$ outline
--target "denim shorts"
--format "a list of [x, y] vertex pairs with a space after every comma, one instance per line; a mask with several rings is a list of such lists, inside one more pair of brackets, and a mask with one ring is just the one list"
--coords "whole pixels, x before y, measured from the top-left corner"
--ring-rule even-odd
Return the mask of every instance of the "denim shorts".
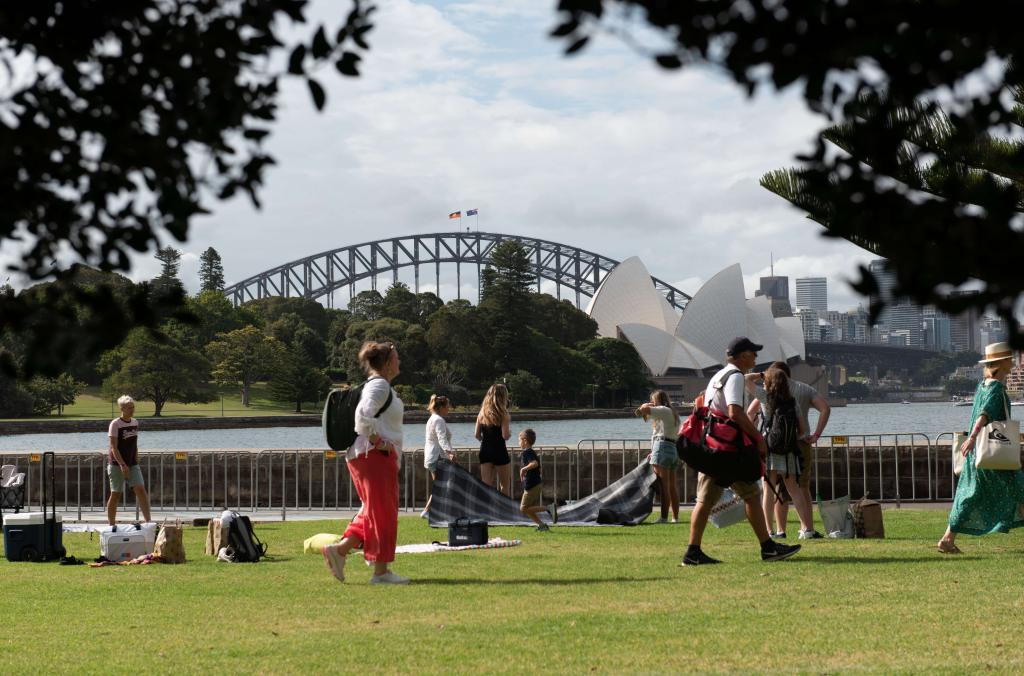
[[[124, 475], [120, 467], [117, 464], [107, 465], [107, 470], [111, 492], [123, 492], [125, 481]], [[129, 467], [129, 474], [127, 481], [129, 487], [144, 486], [145, 484], [142, 472], [140, 466], [136, 464]]]
[[675, 441], [661, 440], [656, 442], [652, 450], [651, 464], [668, 469], [674, 469], [680, 464]]

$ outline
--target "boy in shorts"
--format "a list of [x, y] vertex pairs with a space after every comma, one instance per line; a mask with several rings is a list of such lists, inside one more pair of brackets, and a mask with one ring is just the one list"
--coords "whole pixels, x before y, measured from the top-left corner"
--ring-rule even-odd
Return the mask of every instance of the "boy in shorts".
[[126, 483], [134, 490], [139, 508], [146, 522], [150, 522], [150, 507], [142, 473], [138, 463], [138, 421], [133, 418], [135, 403], [131, 396], [123, 395], [117, 401], [122, 415], [112, 421], [108, 429], [108, 461], [107, 470], [111, 492], [107, 504], [108, 523], [112, 526], [116, 524], [117, 509]]
[[533, 429], [528, 428], [520, 432], [518, 439], [520, 448], [522, 450], [520, 476], [523, 486], [523, 493], [521, 501], [521, 511], [538, 525], [536, 530], [543, 532], [550, 530], [549, 526], [541, 521], [539, 514], [546, 511], [551, 515], [552, 523], [556, 522], [557, 514], [554, 503], [547, 507], [541, 506], [542, 492], [543, 486], [539, 458], [533, 448], [537, 436]]

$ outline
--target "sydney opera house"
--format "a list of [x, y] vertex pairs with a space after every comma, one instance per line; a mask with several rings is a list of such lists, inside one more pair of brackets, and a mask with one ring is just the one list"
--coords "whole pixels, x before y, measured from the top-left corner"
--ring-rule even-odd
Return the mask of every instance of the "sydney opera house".
[[741, 270], [738, 263], [727, 267], [705, 283], [686, 305], [682, 312], [677, 311], [655, 287], [649, 272], [639, 258], [633, 256], [619, 264], [606, 277], [591, 300], [586, 312], [598, 323], [598, 335], [626, 340], [635, 347], [655, 383], [677, 401], [690, 400], [706, 386], [707, 380], [725, 361], [726, 346], [733, 337], [745, 335], [765, 347], [759, 355], [759, 363], [766, 364], [781, 360], [794, 366], [794, 376], [802, 380], [815, 380], [813, 369], [796, 369], [806, 356], [801, 321], [795, 317], [774, 317], [767, 297], [746, 298]]

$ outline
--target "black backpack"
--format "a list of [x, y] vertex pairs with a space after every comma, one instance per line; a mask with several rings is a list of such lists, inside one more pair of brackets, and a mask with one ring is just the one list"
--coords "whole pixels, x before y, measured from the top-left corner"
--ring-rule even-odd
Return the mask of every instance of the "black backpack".
[[766, 444], [770, 453], [781, 454], [798, 454], [799, 449], [797, 445], [798, 433], [798, 421], [795, 400], [791, 399], [779, 403], [765, 420], [764, 429], [764, 435]]
[[225, 512], [222, 516], [222, 526], [228, 525], [228, 543], [233, 552], [233, 561], [238, 562], [257, 562], [266, 555], [267, 545], [261, 542], [254, 532], [249, 516], [240, 515], [236, 512]]
[[[331, 390], [326, 399], [322, 419], [322, 426], [328, 446], [333, 450], [342, 451], [350, 448], [358, 436], [355, 430], [355, 413], [363, 388], [369, 380], [354, 387]], [[393, 397], [393, 391], [389, 391], [386, 401], [374, 417], [379, 418], [391, 405]]]

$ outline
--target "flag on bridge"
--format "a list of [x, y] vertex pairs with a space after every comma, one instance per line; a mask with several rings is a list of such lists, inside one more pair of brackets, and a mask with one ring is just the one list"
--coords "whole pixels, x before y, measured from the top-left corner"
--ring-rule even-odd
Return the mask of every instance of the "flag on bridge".
[[448, 217], [450, 219], [456, 219], [461, 218], [461, 211], [457, 211], [449, 214]]
[[478, 210], [476, 209], [470, 209], [472, 210], [467, 210], [466, 215], [469, 216], [474, 216], [478, 215]]

